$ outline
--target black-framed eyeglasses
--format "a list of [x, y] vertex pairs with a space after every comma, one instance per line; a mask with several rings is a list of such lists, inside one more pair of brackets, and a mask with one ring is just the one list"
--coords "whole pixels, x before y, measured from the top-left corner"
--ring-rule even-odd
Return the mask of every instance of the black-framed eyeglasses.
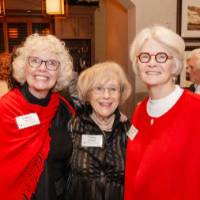
[[53, 59], [45, 60], [40, 59], [39, 57], [30, 56], [28, 57], [28, 61], [29, 65], [33, 68], [37, 68], [40, 67], [43, 62], [44, 62], [47, 69], [51, 71], [55, 71], [59, 68], [60, 64], [60, 62], [56, 60]]
[[169, 56], [167, 53], [163, 52], [159, 52], [155, 54], [151, 54], [147, 52], [142, 52], [137, 56], [140, 62], [142, 63], [146, 63], [150, 62], [152, 56], [155, 56], [155, 59], [157, 63], [165, 63], [168, 59], [172, 59], [173, 57], [174, 56]]

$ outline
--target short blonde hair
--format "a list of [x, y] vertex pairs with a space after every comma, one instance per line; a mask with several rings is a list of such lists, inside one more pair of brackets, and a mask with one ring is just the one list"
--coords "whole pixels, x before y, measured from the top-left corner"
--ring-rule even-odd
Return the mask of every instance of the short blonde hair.
[[162, 45], [166, 50], [172, 54], [175, 60], [176, 70], [177, 71], [173, 74], [176, 76], [181, 72], [183, 66], [184, 56], [185, 44], [183, 39], [177, 34], [173, 31], [163, 26], [155, 25], [152, 26], [144, 29], [140, 32], [139, 33], [133, 41], [130, 47], [130, 50], [129, 55], [132, 62], [132, 66], [134, 71], [137, 75], [138, 72], [137, 69], [137, 55], [139, 54], [140, 50], [144, 44], [148, 39], [152, 39], [156, 41]]
[[187, 57], [187, 61], [191, 59], [196, 58], [197, 60], [196, 64], [198, 64], [196, 66], [199, 70], [200, 68], [200, 48], [199, 48], [192, 50], [188, 55]]
[[125, 74], [120, 65], [114, 62], [106, 61], [108, 62], [104, 62], [96, 64], [89, 68], [85, 70], [80, 74], [77, 85], [79, 96], [80, 99], [85, 102], [88, 101], [89, 93], [91, 90], [96, 84], [109, 81], [112, 77], [113, 76], [117, 77], [118, 80], [120, 85], [120, 89], [121, 99], [120, 104], [123, 104], [127, 99], [130, 95], [131, 91], [131, 86]]
[[68, 51], [65, 47], [64, 42], [61, 41], [56, 37], [52, 35], [48, 35], [44, 36], [37, 34], [33, 34], [29, 36], [28, 36], [25, 41], [22, 47], [17, 48], [16, 52], [16, 56], [13, 62], [13, 76], [21, 85], [25, 83], [26, 82], [25, 69], [27, 64], [27, 60], [30, 55], [31, 57], [31, 55], [33, 51], [37, 51], [39, 49], [46, 49], [50, 52], [56, 54], [60, 63], [59, 72], [58, 78], [55, 87], [52, 89], [55, 91], [59, 91], [67, 87], [70, 81], [73, 67], [72, 59]]

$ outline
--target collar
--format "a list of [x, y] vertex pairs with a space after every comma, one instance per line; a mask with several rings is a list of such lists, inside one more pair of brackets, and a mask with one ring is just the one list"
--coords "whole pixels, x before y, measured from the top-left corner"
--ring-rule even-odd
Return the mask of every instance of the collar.
[[172, 108], [179, 99], [183, 93], [183, 91], [185, 90], [181, 89], [177, 84], [175, 90], [170, 93], [170, 94], [163, 98], [157, 100], [153, 100], [150, 98], [148, 99], [147, 106], [147, 113], [152, 117], [159, 117], [164, 114]]
[[[90, 116], [92, 112], [92, 110], [91, 106], [87, 104], [87, 105], [84, 106], [84, 109], [83, 113], [78, 116], [82, 119], [81, 120], [85, 121], [85, 123], [87, 123], [96, 124], [98, 126], [94, 121]], [[118, 108], [117, 108], [114, 113], [115, 117], [113, 125], [113, 127], [111, 128], [115, 128], [118, 124], [120, 121], [120, 112]]]
[[43, 106], [47, 106], [49, 102], [51, 96], [51, 92], [49, 92], [47, 96], [45, 98], [41, 99], [39, 99], [31, 94], [28, 88], [28, 84], [26, 82], [20, 89], [20, 90], [22, 94], [25, 98], [29, 102], [33, 104], [37, 104]]

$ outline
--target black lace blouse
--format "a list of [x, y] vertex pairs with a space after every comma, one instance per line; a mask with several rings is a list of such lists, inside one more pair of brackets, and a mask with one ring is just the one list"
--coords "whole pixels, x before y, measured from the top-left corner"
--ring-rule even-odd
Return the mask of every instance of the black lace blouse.
[[[124, 186], [125, 155], [127, 139], [126, 133], [129, 129], [130, 125], [129, 121], [125, 122], [119, 122], [120, 115], [117, 110], [113, 127], [111, 132], [102, 132], [100, 129], [89, 116], [89, 114], [85, 113], [78, 117], [72, 122], [71, 127], [71, 132], [73, 140], [73, 151], [71, 161], [71, 168], [70, 177], [68, 181], [67, 190], [66, 200], [123, 200]], [[103, 137], [103, 147], [83, 147], [81, 144], [82, 136], [83, 134], [94, 135], [99, 135]]]

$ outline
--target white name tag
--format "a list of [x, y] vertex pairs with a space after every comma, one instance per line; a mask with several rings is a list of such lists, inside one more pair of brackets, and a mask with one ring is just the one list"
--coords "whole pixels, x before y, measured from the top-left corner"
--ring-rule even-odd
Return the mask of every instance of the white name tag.
[[40, 121], [38, 116], [37, 113], [31, 113], [29, 114], [28, 114], [16, 117], [16, 122], [19, 129], [22, 129], [33, 126], [40, 124]]
[[92, 135], [84, 134], [83, 136], [82, 134], [81, 143], [81, 147], [103, 147], [103, 136], [101, 135]]
[[128, 132], [127, 131], [127, 136], [131, 139], [129, 140], [133, 140], [137, 134], [138, 133], [138, 129], [135, 127], [133, 126], [135, 125], [131, 125], [131, 126]]

